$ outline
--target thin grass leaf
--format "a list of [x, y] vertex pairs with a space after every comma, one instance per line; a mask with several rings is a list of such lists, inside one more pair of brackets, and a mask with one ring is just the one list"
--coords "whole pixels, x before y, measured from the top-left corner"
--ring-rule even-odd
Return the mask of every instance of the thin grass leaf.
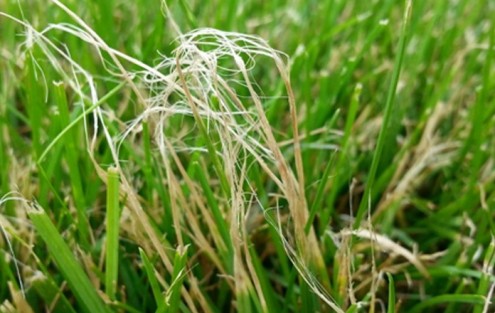
[[188, 246], [184, 247], [179, 247], [176, 252], [174, 260], [174, 267], [173, 271], [172, 278], [169, 288], [166, 292], [165, 301], [165, 313], [174, 313], [179, 312], [181, 290], [185, 276], [186, 276], [187, 254]]
[[394, 280], [392, 274], [388, 273], [387, 274], [389, 284], [389, 288], [388, 303], [387, 313], [395, 313], [396, 309], [395, 308], [396, 299], [395, 292], [395, 287]]
[[107, 101], [125, 86], [127, 83], [125, 80], [111, 90], [97, 102], [90, 106], [84, 113], [80, 115], [76, 118], [53, 139], [51, 141], [45, 149], [41, 154], [37, 162], [39, 163], [43, 162], [46, 157], [48, 153], [59, 140], [66, 134], [79, 122], [84, 119], [84, 117], [92, 112], [97, 108]]
[[485, 297], [484, 296], [469, 294], [454, 294], [450, 295], [443, 295], [430, 298], [423, 301], [419, 304], [415, 306], [409, 311], [410, 313], [423, 312], [426, 308], [434, 306], [445, 303], [456, 303], [465, 304], [480, 305], [484, 305], [485, 301]]
[[[481, 275], [477, 291], [478, 295], [485, 296], [489, 291], [490, 285], [494, 284], [493, 280], [495, 278], [491, 272], [495, 265], [495, 243], [492, 239], [492, 241], [486, 250], [486, 251], [483, 263], [483, 268], [484, 270]], [[484, 305], [477, 305], [472, 313], [481, 313], [484, 309]]]
[[[63, 139], [65, 156], [70, 174], [71, 188], [77, 212], [77, 221], [78, 225], [77, 229], [84, 248], [89, 248], [89, 224], [86, 215], [86, 203], [79, 166], [79, 162], [77, 152], [77, 148], [74, 139], [78, 137], [74, 129], [69, 129], [68, 136]], [[53, 87], [55, 100], [57, 104], [61, 123], [65, 126], [70, 124], [70, 118], [69, 105], [67, 101], [64, 84], [62, 83], [54, 83]]]
[[359, 310], [359, 306], [357, 304], [353, 304], [347, 309], [346, 313], [357, 313]]
[[71, 250], [64, 241], [64, 240], [55, 227], [44, 210], [40, 208], [35, 204], [32, 204], [32, 207], [28, 214], [35, 228], [47, 246], [51, 256], [54, 260], [65, 279], [66, 279], [71, 291], [73, 292], [83, 311], [88, 313], [99, 312], [110, 312], [102, 300], [97, 293], [95, 288], [91, 283], [87, 275], [83, 270], [82, 267], [75, 258]]
[[406, 3], [398, 48], [398, 52], [396, 56], [392, 77], [389, 87], [385, 108], [383, 116], [383, 120], [378, 137], [370, 169], [368, 175], [364, 194], [359, 207], [354, 223], [354, 228], [359, 228], [363, 217], [370, 204], [369, 202], [377, 171], [384, 148], [387, 133], [392, 117], [394, 102], [402, 66], [403, 62], [407, 39], [412, 8], [412, 0], [407, 0]]
[[119, 238], [120, 218], [119, 195], [119, 173], [116, 168], [110, 167], [107, 171], [107, 197], [106, 210], [107, 208], [106, 217], [106, 245], [105, 249], [106, 253], [105, 260], [105, 286], [107, 294], [111, 300], [116, 300], [116, 293], [118, 277], [119, 253]]
[[[198, 179], [203, 191], [207, 201], [209, 208], [212, 211], [214, 220], [215, 220], [216, 224], [228, 250], [226, 255], [232, 256], [233, 252], [232, 241], [227, 224], [224, 217], [221, 212], [217, 201], [211, 188], [208, 180], [203, 170], [198, 162], [194, 162], [192, 166], [193, 166], [193, 175]], [[232, 262], [229, 262], [229, 269], [232, 270]], [[232, 257], [228, 258], [232, 260]]]
[[[328, 179], [328, 176], [333, 176], [334, 178], [328, 201], [331, 206], [322, 211], [320, 225], [320, 233], [323, 233], [327, 227], [333, 212], [334, 201], [341, 184], [345, 183], [345, 180], [334, 175], [344, 168], [344, 163], [348, 158], [349, 142], [353, 125], [355, 121], [359, 106], [359, 103], [362, 90], [362, 85], [357, 83], [353, 93], [344, 129], [344, 134], [341, 141], [339, 155], [337, 161], [333, 166], [333, 171], [326, 173], [327, 169], [325, 169], [325, 175], [322, 179]], [[312, 210], [316, 210], [313, 207]]]
[[268, 312], [280, 312], [280, 308], [276, 300], [276, 294], [273, 289], [262, 265], [253, 247], [249, 247], [249, 252], [251, 256], [252, 263], [257, 275], [260, 282], [261, 286], [266, 302]]
[[139, 251], [143, 265], [145, 269], [147, 277], [151, 287], [153, 294], [157, 307], [157, 312], [165, 312], [165, 299], [156, 276], [154, 267], [149, 260], [145, 252], [140, 248]]

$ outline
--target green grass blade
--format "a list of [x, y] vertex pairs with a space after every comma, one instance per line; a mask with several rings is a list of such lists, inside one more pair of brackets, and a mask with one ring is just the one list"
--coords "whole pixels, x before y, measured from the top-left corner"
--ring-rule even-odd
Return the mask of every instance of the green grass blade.
[[351, 305], [347, 310], [346, 313], [357, 313], [359, 310], [359, 306], [356, 304]]
[[43, 97], [46, 93], [41, 86], [40, 80], [41, 70], [33, 55], [30, 55], [27, 70], [28, 72], [26, 86], [29, 90], [27, 93], [26, 109], [32, 134], [32, 139], [33, 151], [36, 157], [38, 156], [41, 150], [41, 137], [43, 129], [42, 120], [43, 114], [42, 110], [44, 98]]
[[349, 142], [353, 125], [355, 121], [359, 106], [359, 102], [362, 90], [362, 84], [357, 84], [353, 93], [344, 129], [344, 134], [340, 146], [341, 146], [336, 164], [334, 164], [333, 171], [325, 175], [322, 179], [328, 179], [328, 176], [334, 176], [335, 183], [332, 186], [332, 190], [330, 191], [329, 200], [330, 207], [326, 208], [321, 214], [321, 225], [320, 230], [322, 234], [327, 227], [333, 212], [334, 203], [337, 192], [340, 186], [346, 180], [339, 178], [336, 174], [342, 169], [347, 158]]
[[119, 195], [119, 175], [116, 168], [110, 167], [107, 172], [107, 201], [106, 224], [106, 251], [105, 274], [105, 285], [107, 294], [111, 300], [116, 300], [116, 292], [118, 277], [119, 251], [119, 232], [120, 218]]
[[276, 294], [271, 286], [267, 276], [260, 260], [256, 253], [256, 252], [252, 246], [249, 247], [249, 252], [251, 256], [252, 263], [255, 270], [261, 286], [266, 303], [268, 313], [269, 312], [280, 312], [280, 308], [276, 300]]
[[81, 264], [77, 261], [68, 245], [64, 241], [64, 240], [46, 213], [40, 208], [33, 204], [33, 209], [27, 212], [35, 228], [47, 246], [50, 253], [62, 274], [79, 303], [84, 312], [90, 313], [97, 312], [110, 312], [102, 300], [97, 293], [95, 286], [92, 285], [87, 275], [84, 271]]
[[371, 194], [376, 174], [384, 148], [388, 127], [392, 118], [392, 112], [399, 79], [405, 51], [412, 8], [412, 0], [407, 0], [399, 42], [399, 50], [396, 56], [392, 77], [389, 88], [383, 118], [383, 120], [379, 134], [367, 180], [364, 194], [359, 207], [354, 223], [354, 228], [358, 228], [365, 213], [369, 205], [368, 201]]
[[84, 113], [80, 115], [76, 118], [65, 128], [58, 134], [58, 136], [53, 139], [41, 154], [38, 159], [38, 163], [41, 163], [46, 157], [48, 153], [59, 140], [65, 135], [79, 122], [84, 119], [84, 117], [94, 111], [98, 107], [107, 101], [128, 83], [125, 80], [115, 87], [104, 96], [97, 102], [88, 108]]
[[301, 278], [300, 281], [301, 303], [303, 309], [307, 312], [318, 312], [320, 309], [318, 305], [319, 300], [317, 296], [307, 283]]
[[[77, 221], [78, 225], [77, 229], [84, 247], [87, 248], [89, 245], [89, 225], [86, 214], [86, 203], [79, 166], [78, 154], [77, 147], [74, 139], [78, 137], [74, 129], [70, 129], [68, 133], [70, 136], [65, 137], [63, 141], [64, 142], [65, 154], [68, 167], [72, 193], [76, 207], [77, 213]], [[70, 124], [69, 106], [67, 100], [64, 84], [62, 83], [54, 83], [54, 96], [58, 109], [61, 123], [65, 126]]]
[[145, 252], [140, 248], [139, 251], [141, 259], [143, 263], [144, 268], [146, 272], [147, 278], [150, 284], [154, 298], [156, 302], [157, 308], [157, 312], [162, 312], [165, 308], [165, 299], [161, 289], [158, 281], [155, 275], [155, 270], [153, 266], [149, 260]]
[[388, 306], [387, 313], [395, 313], [396, 310], [395, 307], [396, 298], [395, 293], [395, 287], [394, 280], [392, 274], [388, 273], [387, 274], [387, 275], [389, 283], [389, 289], [388, 302]]
[[183, 12], [183, 13], [186, 18], [189, 25], [188, 26], [192, 29], [194, 29], [198, 27], [198, 23], [187, 1], [183, 0], [178, 0], [180, 7]]
[[152, 171], [153, 165], [151, 149], [151, 140], [149, 128], [149, 124], [144, 122], [143, 127], [143, 139], [144, 161], [144, 165], [142, 169], [144, 174], [146, 183], [147, 189], [146, 188], [147, 193], [146, 197], [149, 199], [152, 199], [153, 189], [155, 178]]
[[409, 312], [412, 313], [420, 312], [424, 312], [426, 308], [445, 303], [459, 303], [464, 304], [483, 305], [485, 302], [485, 298], [484, 296], [469, 294], [453, 294], [451, 295], [442, 295], [430, 298], [423, 301], [419, 304], [412, 308]]
[[179, 247], [176, 252], [174, 260], [174, 266], [172, 278], [170, 286], [166, 293], [165, 313], [174, 313], [179, 312], [180, 298], [181, 294], [181, 290], [186, 273], [187, 254], [188, 246], [184, 247]]
[[[490, 273], [482, 272], [482, 276], [481, 276], [477, 291], [478, 295], [482, 296], [486, 296], [490, 287], [490, 285], [494, 283], [493, 280], [495, 277]], [[483, 265], [483, 269], [493, 269], [495, 265], [495, 243], [493, 240], [486, 250]], [[473, 312], [476, 313], [482, 313], [484, 305], [478, 305]]]
[[[204, 171], [198, 162], [194, 162], [192, 166], [194, 175], [199, 181], [202, 188], [207, 201], [209, 207], [213, 213], [213, 217], [215, 221], [221, 235], [228, 249], [228, 254], [232, 256], [233, 250], [232, 241], [228, 227], [216, 199], [215, 198], [214, 193], [210, 186], [209, 182], [206, 176]], [[229, 262], [229, 268], [232, 268], [232, 262]]]
[[242, 290], [236, 294], [237, 311], [240, 312], [252, 313], [253, 311], [251, 302], [248, 290]]

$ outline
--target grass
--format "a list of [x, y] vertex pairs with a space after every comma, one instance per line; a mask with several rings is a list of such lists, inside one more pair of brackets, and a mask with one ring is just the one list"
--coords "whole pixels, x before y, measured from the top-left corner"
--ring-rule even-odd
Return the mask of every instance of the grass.
[[495, 7], [491, 1], [299, 1], [143, 1], [32, 2], [0, 1], [0, 230], [0, 312], [492, 312], [495, 285], [494, 268], [495, 149], [495, 81], [494, 77]]

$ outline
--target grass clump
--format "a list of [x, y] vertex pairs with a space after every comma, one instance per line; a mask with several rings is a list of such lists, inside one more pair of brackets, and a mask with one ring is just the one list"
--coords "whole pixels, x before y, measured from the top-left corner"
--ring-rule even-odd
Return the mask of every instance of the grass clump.
[[455, 312], [490, 312], [495, 280], [493, 276], [494, 139], [493, 48], [495, 35], [493, 7], [488, 1], [395, 2], [293, 1], [289, 5], [275, 1], [231, 1], [222, 6], [197, 1], [157, 2], [158, 12], [142, 1], [64, 2], [53, 0], [47, 5], [12, 2], [0, 3], [1, 32], [0, 89], [0, 191], [4, 196], [0, 202], [0, 312], [105, 312]]

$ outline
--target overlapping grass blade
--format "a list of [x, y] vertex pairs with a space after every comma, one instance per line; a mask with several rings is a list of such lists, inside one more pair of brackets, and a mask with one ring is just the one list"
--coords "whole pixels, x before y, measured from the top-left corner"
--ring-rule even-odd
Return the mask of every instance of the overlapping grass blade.
[[66, 243], [44, 210], [33, 203], [28, 214], [37, 232], [41, 237], [45, 243], [58, 268], [67, 282], [83, 311], [88, 313], [97, 312], [105, 313], [110, 311], [96, 291], [95, 287], [91, 282], [78, 261], [75, 257], [72, 251]]

